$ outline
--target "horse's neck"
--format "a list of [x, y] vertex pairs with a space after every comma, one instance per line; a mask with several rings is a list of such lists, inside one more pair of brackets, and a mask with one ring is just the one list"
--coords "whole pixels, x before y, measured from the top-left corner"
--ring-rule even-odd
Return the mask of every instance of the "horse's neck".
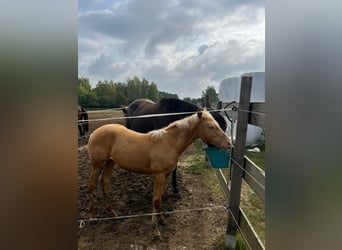
[[179, 126], [175, 125], [169, 128], [167, 134], [172, 142], [170, 145], [171, 146], [179, 151], [179, 153], [182, 153], [193, 141], [199, 137], [197, 131], [198, 123], [191, 123], [189, 127], [187, 128], [177, 127]]

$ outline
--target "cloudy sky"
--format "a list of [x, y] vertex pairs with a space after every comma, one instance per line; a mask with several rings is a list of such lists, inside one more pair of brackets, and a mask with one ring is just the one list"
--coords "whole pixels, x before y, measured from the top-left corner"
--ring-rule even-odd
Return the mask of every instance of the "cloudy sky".
[[99, 80], [125, 81], [136, 76], [155, 82], [159, 90], [178, 94], [179, 98], [188, 97], [196, 98], [201, 96], [201, 92], [209, 85], [214, 86], [218, 92], [219, 83], [226, 77], [238, 76], [246, 72], [265, 71], [265, 1], [231, 0], [97, 0], [79, 0], [78, 23], [78, 62], [79, 77], [89, 78], [93, 88]]

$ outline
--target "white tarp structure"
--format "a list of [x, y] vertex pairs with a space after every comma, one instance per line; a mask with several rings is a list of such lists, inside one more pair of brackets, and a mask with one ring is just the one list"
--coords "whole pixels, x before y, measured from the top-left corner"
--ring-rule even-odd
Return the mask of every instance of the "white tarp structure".
[[[239, 102], [240, 94], [241, 76], [240, 76], [238, 77], [227, 78], [221, 81], [219, 88], [219, 100], [225, 103], [233, 101]], [[251, 102], [265, 102], [265, 72], [253, 72], [251, 73], [245, 73], [241, 75], [243, 76], [253, 76], [252, 84], [251, 97]], [[261, 136], [262, 129], [256, 126], [252, 125], [248, 125], [247, 136], [247, 144], [251, 145], [255, 144], [257, 138]], [[228, 127], [227, 125], [227, 130], [230, 135], [231, 128], [231, 123], [227, 121]], [[235, 141], [235, 131], [234, 131], [233, 137]], [[236, 126], [235, 125], [233, 129], [236, 130]]]

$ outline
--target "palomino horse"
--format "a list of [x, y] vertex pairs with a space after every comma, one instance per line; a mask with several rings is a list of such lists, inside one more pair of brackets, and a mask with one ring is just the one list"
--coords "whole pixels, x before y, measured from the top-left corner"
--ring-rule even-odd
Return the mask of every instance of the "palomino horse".
[[[165, 127], [171, 123], [191, 115], [187, 112], [196, 112], [202, 110], [196, 105], [179, 99], [173, 98], [165, 98], [156, 103], [148, 99], [138, 99], [132, 102], [130, 105], [122, 109], [126, 117], [154, 114], [176, 113], [180, 113], [182, 114], [172, 115], [151, 117], [135, 119], [130, 118], [126, 118], [126, 127], [135, 131], [143, 133], [147, 133], [147, 132]], [[226, 122], [219, 112], [210, 112], [214, 118], [218, 123], [223, 131], [225, 131], [227, 126]], [[174, 193], [178, 193], [176, 174], [177, 166], [172, 173], [172, 184]]]
[[84, 136], [87, 131], [89, 131], [88, 113], [87, 112], [84, 108], [79, 105], [78, 106], [78, 127], [79, 133], [81, 137]]
[[227, 149], [231, 148], [231, 140], [223, 131], [208, 111], [204, 110], [178, 121], [172, 123], [168, 126], [162, 129], [152, 131], [146, 134], [133, 131], [120, 124], [107, 124], [97, 129], [91, 134], [88, 144], [88, 150], [92, 164], [92, 170], [89, 181], [89, 209], [93, 217], [95, 217], [94, 193], [99, 175], [103, 171], [101, 182], [106, 210], [116, 215], [111, 205], [109, 198], [109, 183], [114, 167], [118, 166], [128, 171], [152, 174], [154, 180], [153, 203], [153, 212], [152, 221], [155, 236], [160, 236], [160, 232], [158, 226], [159, 221], [164, 222], [163, 218], [160, 214], [161, 200], [164, 190], [166, 180], [176, 166], [180, 154], [197, 138], [201, 138], [204, 142], [212, 144], [217, 147], [223, 149]]

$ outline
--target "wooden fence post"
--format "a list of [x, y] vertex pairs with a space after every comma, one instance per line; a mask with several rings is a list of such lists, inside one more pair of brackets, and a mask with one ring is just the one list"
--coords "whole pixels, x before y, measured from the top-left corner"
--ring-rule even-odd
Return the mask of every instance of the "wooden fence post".
[[252, 81], [252, 77], [248, 76], [243, 76], [241, 80], [240, 97], [238, 114], [237, 125], [236, 139], [232, 159], [231, 188], [229, 203], [228, 216], [228, 222], [226, 232], [226, 246], [230, 249], [236, 249], [236, 236], [238, 225], [235, 224], [239, 222], [239, 210], [241, 191], [241, 186], [243, 174], [243, 170], [236, 164], [243, 166], [246, 141], [247, 129], [249, 113], [245, 111], [249, 111]]

